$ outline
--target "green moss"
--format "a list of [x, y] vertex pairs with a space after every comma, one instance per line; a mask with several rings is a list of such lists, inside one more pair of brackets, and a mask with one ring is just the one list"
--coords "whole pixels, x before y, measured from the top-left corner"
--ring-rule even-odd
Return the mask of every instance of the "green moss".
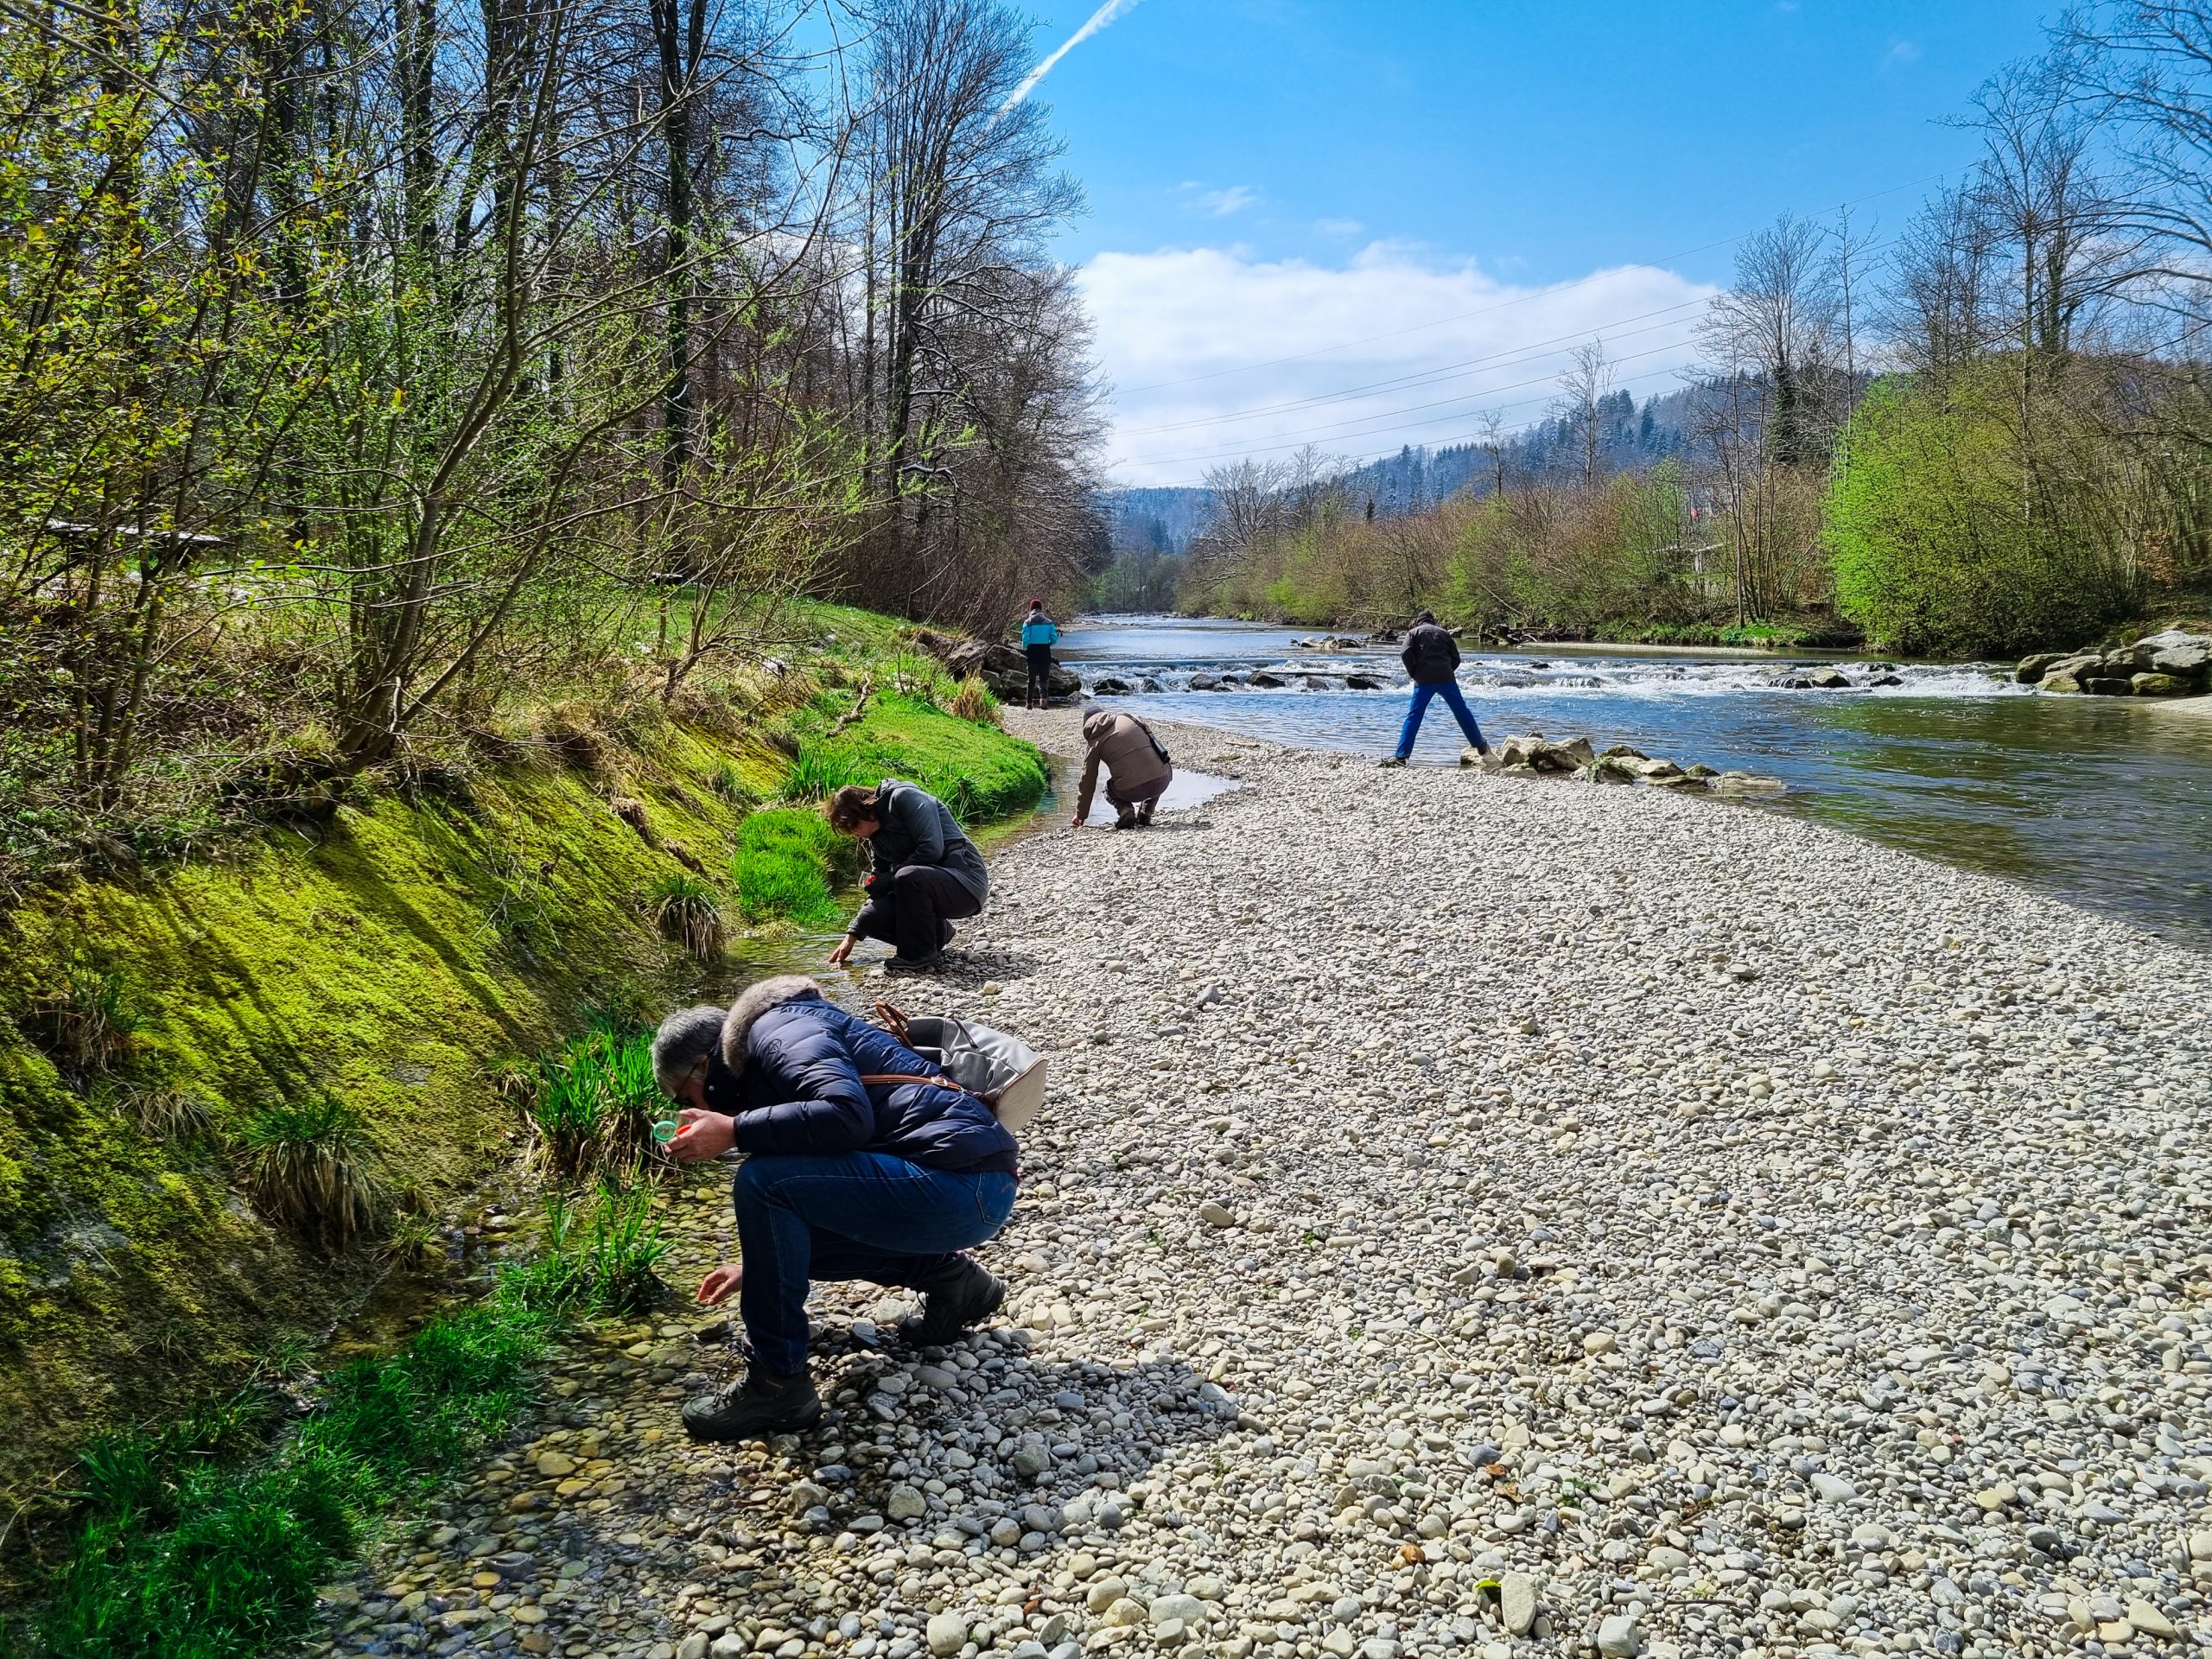
[[680, 956], [652, 924], [647, 899], [656, 881], [683, 871], [677, 844], [718, 860], [734, 837], [741, 810], [704, 786], [728, 744], [682, 727], [649, 721], [619, 753], [623, 787], [645, 807], [646, 834], [610, 811], [603, 783], [558, 766], [480, 779], [465, 801], [411, 803], [392, 795], [340, 810], [311, 844], [290, 830], [271, 833], [225, 865], [184, 866], [130, 883], [74, 882], [8, 918], [0, 951], [0, 1416], [19, 1430], [0, 1445], [0, 1493], [50, 1470], [96, 1425], [161, 1417], [173, 1402], [236, 1373], [279, 1332], [317, 1332], [361, 1293], [376, 1268], [361, 1252], [326, 1255], [314, 1237], [271, 1228], [234, 1192], [232, 1160], [192, 1144], [162, 1145], [71, 1089], [20, 1024], [93, 944], [134, 1011], [124, 1084], [187, 1091], [211, 1103], [219, 1135], [234, 1141], [257, 1110], [327, 1095], [346, 1102], [364, 1127], [371, 1163], [431, 1197], [461, 1191], [517, 1148], [519, 1121], [493, 1079], [556, 1045], [585, 1001], [612, 984], [664, 982]]
[[[333, 1097], [359, 1121], [368, 1172], [440, 1207], [524, 1149], [524, 1124], [498, 1080], [534, 1071], [598, 1007], [646, 1016], [697, 970], [654, 924], [652, 895], [684, 873], [730, 868], [747, 919], [832, 924], [857, 850], [806, 810], [744, 810], [779, 792], [795, 747], [819, 743], [868, 775], [910, 778], [979, 820], [1033, 804], [1046, 775], [1032, 747], [894, 691], [906, 625], [836, 607], [808, 607], [794, 617], [801, 639], [838, 636], [814, 658], [759, 691], [747, 727], [730, 691], [619, 709], [562, 709], [554, 758], [481, 775], [436, 798], [365, 789], [318, 826], [279, 829], [231, 849], [223, 861], [170, 867], [128, 881], [74, 881], [42, 891], [0, 921], [0, 1507], [54, 1491], [48, 1478], [102, 1427], [167, 1420], [179, 1401], [233, 1384], [279, 1339], [318, 1339], [381, 1270], [371, 1251], [327, 1249], [315, 1229], [274, 1227], [248, 1200], [238, 1160], [246, 1125], [273, 1105]], [[193, 1134], [149, 1133], [137, 1103], [157, 1092], [205, 1103]], [[117, 1042], [73, 1039], [56, 1011], [111, 1011]], [[863, 675], [876, 687], [865, 718], [831, 735]]]

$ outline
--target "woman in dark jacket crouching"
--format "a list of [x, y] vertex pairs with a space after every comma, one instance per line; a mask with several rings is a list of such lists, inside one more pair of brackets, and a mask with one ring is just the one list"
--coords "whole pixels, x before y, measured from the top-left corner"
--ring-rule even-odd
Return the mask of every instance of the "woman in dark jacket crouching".
[[945, 1343], [998, 1309], [1006, 1286], [963, 1252], [996, 1234], [1012, 1212], [1018, 1174], [1015, 1141], [983, 1101], [943, 1083], [939, 1069], [886, 1032], [824, 1000], [812, 979], [787, 976], [752, 985], [728, 1011], [701, 1007], [670, 1015], [654, 1039], [653, 1058], [659, 1087], [684, 1106], [671, 1154], [685, 1162], [741, 1153], [733, 1189], [743, 1266], [718, 1267], [700, 1287], [699, 1300], [718, 1304], [736, 1289], [753, 1361], [741, 1384], [685, 1403], [683, 1421], [695, 1437], [715, 1440], [762, 1438], [813, 1424], [823, 1409], [807, 1371], [809, 1281], [853, 1278], [925, 1292], [924, 1313], [904, 1332], [916, 1344]]

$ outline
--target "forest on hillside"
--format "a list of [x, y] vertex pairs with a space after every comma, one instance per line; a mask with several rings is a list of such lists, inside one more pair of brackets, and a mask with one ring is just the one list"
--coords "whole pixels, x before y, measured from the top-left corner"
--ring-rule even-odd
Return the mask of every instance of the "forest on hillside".
[[1070, 584], [1104, 546], [1091, 472], [1099, 417], [1087, 321], [1050, 242], [1082, 202], [1039, 106], [1014, 97], [1036, 56], [1028, 21], [1001, 0], [890, 0], [822, 13], [797, 1], [105, 0], [99, 6], [0, 14], [0, 874], [98, 843], [155, 850], [364, 772], [422, 775], [517, 734], [529, 709], [566, 696], [671, 698], [788, 640], [795, 595], [960, 623], [1008, 613], [1023, 593]]
[[[1389, 622], [1425, 604], [1479, 632], [1630, 639], [1865, 639], [1903, 652], [1998, 653], [2080, 643], [2152, 612], [2202, 613], [2212, 598], [2212, 390], [2202, 342], [2212, 301], [2212, 7], [2139, 3], [2070, 14], [2042, 55], [1993, 76], [1959, 118], [1982, 139], [1977, 165], [1890, 237], [1847, 215], [1829, 224], [1786, 215], [1738, 245], [1732, 284], [1708, 305], [1692, 382], [1640, 405], [1619, 387], [1601, 338], [1574, 352], [1548, 420], [1516, 434], [1490, 422], [1477, 442], [1348, 467], [1318, 452], [1217, 467], [1190, 496], [1138, 491], [1114, 501], [1116, 561], [1091, 586], [1093, 598], [1319, 623]], [[1193, 525], [1179, 544], [1171, 509]]]

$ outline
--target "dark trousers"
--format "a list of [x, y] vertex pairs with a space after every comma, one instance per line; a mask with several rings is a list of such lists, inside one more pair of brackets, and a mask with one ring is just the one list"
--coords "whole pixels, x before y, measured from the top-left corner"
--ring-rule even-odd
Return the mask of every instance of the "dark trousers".
[[1166, 775], [1127, 791], [1122, 791], [1109, 772], [1104, 791], [1107, 800], [1124, 815], [1142, 809], [1148, 818], [1150, 810], [1166, 791], [1173, 779], [1172, 769]]
[[957, 878], [938, 865], [910, 865], [898, 868], [887, 884], [877, 881], [853, 925], [853, 932], [893, 944], [899, 957], [912, 962], [934, 957], [951, 938], [950, 921], [977, 914], [982, 904]]
[[787, 1375], [806, 1370], [809, 1333], [805, 1306], [810, 1281], [860, 1279], [887, 1286], [914, 1286], [955, 1252], [982, 1243], [1002, 1228], [1015, 1202], [1016, 1179], [1009, 1173], [957, 1173], [926, 1169], [889, 1154], [863, 1151], [829, 1155], [773, 1155], [749, 1158], [737, 1171], [732, 1187], [744, 1273], [739, 1303], [747, 1336], [758, 1361], [771, 1372]]
[[1447, 680], [1438, 683], [1416, 683], [1395, 753], [1400, 760], [1409, 758], [1429, 703], [1433, 699], [1441, 696], [1455, 717], [1469, 745], [1479, 750], [1486, 747], [1479, 728], [1466, 704], [1456, 681]]
[[1027, 666], [1027, 700], [1039, 703], [1049, 702], [1050, 674], [1052, 664], [1052, 649], [1048, 644], [1025, 646]]

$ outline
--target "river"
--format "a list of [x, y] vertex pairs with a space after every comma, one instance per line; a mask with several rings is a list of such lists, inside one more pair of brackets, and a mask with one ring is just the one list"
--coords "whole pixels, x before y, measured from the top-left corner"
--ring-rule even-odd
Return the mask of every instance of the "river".
[[[1940, 861], [2003, 875], [2095, 910], [2124, 915], [2159, 935], [2212, 947], [2212, 709], [2042, 694], [2013, 684], [2004, 664], [1886, 663], [1820, 653], [1638, 652], [1615, 646], [1470, 652], [1459, 677], [1487, 737], [1529, 732], [1631, 744], [1655, 756], [1760, 773], [1788, 785], [1763, 809], [1802, 815]], [[1090, 685], [1116, 679], [1141, 689], [1109, 699], [1145, 715], [1207, 725], [1300, 746], [1385, 755], [1394, 744], [1406, 707], [1405, 677], [1393, 646], [1318, 652], [1293, 644], [1319, 634], [1208, 619], [1084, 618], [1063, 632], [1060, 653]], [[1442, 704], [1433, 704], [1414, 756], [1417, 764], [1454, 766], [1462, 739]], [[1838, 691], [1779, 689], [1776, 671], [1795, 662], [1840, 669], [1859, 689]], [[1192, 680], [1260, 673], [1288, 681], [1281, 686], [1192, 690]], [[1381, 678], [1382, 690], [1349, 689], [1353, 673]]]

